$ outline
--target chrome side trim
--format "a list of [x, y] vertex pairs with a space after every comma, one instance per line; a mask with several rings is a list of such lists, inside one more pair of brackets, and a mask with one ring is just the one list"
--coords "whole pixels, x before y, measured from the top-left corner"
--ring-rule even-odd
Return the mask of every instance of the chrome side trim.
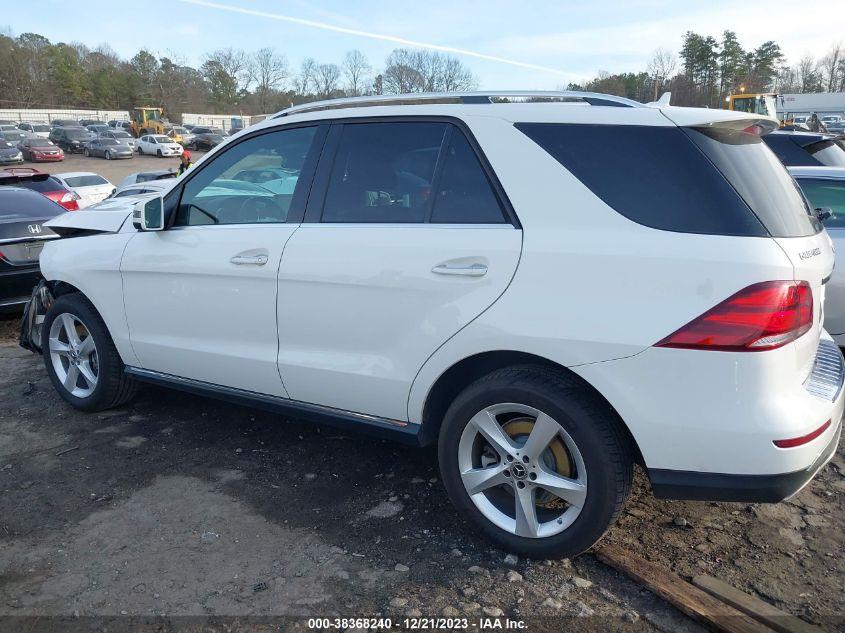
[[837, 399], [842, 389], [845, 378], [845, 360], [839, 348], [833, 341], [822, 339], [819, 343], [818, 350], [809, 375], [804, 383], [805, 389], [811, 394], [832, 402]]

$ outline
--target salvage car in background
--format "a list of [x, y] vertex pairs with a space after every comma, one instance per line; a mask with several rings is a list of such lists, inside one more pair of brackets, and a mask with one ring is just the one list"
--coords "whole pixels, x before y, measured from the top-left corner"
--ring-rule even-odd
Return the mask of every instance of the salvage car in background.
[[84, 155], [88, 157], [103, 157], [108, 160], [117, 159], [130, 159], [134, 157], [134, 150], [127, 144], [121, 143], [112, 138], [96, 138], [89, 141], [85, 146], [83, 150]]
[[32, 162], [55, 162], [64, 160], [65, 156], [63, 150], [48, 139], [37, 137], [30, 137], [21, 142], [19, 146], [25, 160]]
[[137, 144], [137, 150], [139, 154], [156, 155], [160, 157], [179, 156], [183, 153], [184, 148], [166, 135], [146, 135], [139, 138]]
[[177, 177], [176, 171], [172, 169], [164, 169], [160, 170], [154, 170], [142, 172], [135, 172], [128, 175], [119, 183], [118, 190], [130, 185], [140, 183], [158, 180], [169, 180]]
[[33, 169], [7, 168], [0, 171], [0, 186], [12, 185], [36, 191], [59, 205], [67, 211], [75, 211], [79, 209], [78, 196], [65, 187], [62, 183], [48, 174]]
[[0, 140], [0, 165], [17, 164], [22, 163], [24, 159], [21, 151], [18, 146], [11, 143], [5, 140]]
[[825, 286], [824, 326], [840, 347], [845, 347], [845, 167], [790, 167], [789, 172], [793, 176], [814, 209], [831, 215], [822, 221], [834, 245], [836, 263], [829, 279]]
[[49, 139], [67, 153], [82, 153], [85, 145], [90, 139], [89, 131], [82, 127], [55, 127], [50, 133]]
[[18, 128], [23, 131], [45, 139], [49, 138], [49, 133], [51, 129], [49, 125], [41, 123], [31, 123], [25, 122], [18, 125]]
[[107, 198], [115, 191], [114, 185], [99, 174], [88, 172], [70, 172], [52, 175], [55, 179], [76, 195], [79, 208], [83, 209]]
[[112, 139], [129, 146], [134, 152], [137, 143], [136, 139], [128, 132], [119, 129], [117, 130], [110, 130], [101, 134], [99, 138]]
[[194, 135], [189, 145], [190, 148], [196, 151], [206, 151], [210, 150], [225, 141], [225, 139], [222, 135], [214, 133], [200, 133]]
[[32, 291], [40, 278], [38, 261], [44, 241], [59, 237], [42, 223], [62, 213], [64, 209], [45, 197], [27, 189], [15, 186], [1, 186], [0, 191], [0, 280], [0, 313], [21, 308], [31, 297]]

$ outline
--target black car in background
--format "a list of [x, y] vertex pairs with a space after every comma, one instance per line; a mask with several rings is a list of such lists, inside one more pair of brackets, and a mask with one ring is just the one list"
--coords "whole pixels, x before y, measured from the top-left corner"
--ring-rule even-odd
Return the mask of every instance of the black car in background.
[[224, 137], [220, 134], [208, 133], [202, 133], [196, 135], [191, 141], [190, 148], [194, 150], [209, 150], [218, 145], [224, 141]]
[[834, 136], [820, 133], [785, 131], [775, 131], [761, 137], [767, 146], [774, 152], [782, 163], [787, 166], [816, 166], [845, 167], [845, 144]]
[[50, 133], [49, 138], [52, 142], [64, 150], [65, 153], [82, 153], [85, 145], [92, 137], [85, 128], [79, 127], [55, 127]]
[[41, 223], [65, 212], [61, 206], [35, 191], [13, 186], [0, 187], [0, 312], [8, 312], [22, 308], [29, 300], [33, 289], [41, 278], [39, 266], [39, 256], [45, 242], [58, 236]]

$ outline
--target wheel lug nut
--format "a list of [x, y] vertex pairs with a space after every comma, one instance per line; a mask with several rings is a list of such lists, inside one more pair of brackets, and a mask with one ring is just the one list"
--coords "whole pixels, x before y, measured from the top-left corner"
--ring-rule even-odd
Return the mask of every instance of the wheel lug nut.
[[518, 488], [522, 489], [525, 487], [525, 483], [521, 481], [520, 480], [517, 484]]
[[533, 481], [537, 479], [537, 477], [536, 473], [533, 473], [533, 472], [529, 474], [529, 478]]
[[509, 470], [505, 470], [504, 473], [504, 474], [506, 477], [510, 477], [511, 474]]
[[514, 461], [514, 457], [510, 455], [507, 455], [507, 461], [511, 462]]
[[527, 464], [529, 461], [529, 457], [527, 456], [523, 456], [522, 461]]

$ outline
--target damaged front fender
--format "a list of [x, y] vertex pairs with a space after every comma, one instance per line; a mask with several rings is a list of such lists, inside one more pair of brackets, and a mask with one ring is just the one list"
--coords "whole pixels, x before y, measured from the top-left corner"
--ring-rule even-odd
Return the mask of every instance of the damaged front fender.
[[48, 282], [42, 279], [34, 289], [31, 298], [25, 307], [21, 323], [19, 345], [24, 348], [35, 353], [42, 353], [42, 327], [46, 313], [54, 300], [54, 295]]

